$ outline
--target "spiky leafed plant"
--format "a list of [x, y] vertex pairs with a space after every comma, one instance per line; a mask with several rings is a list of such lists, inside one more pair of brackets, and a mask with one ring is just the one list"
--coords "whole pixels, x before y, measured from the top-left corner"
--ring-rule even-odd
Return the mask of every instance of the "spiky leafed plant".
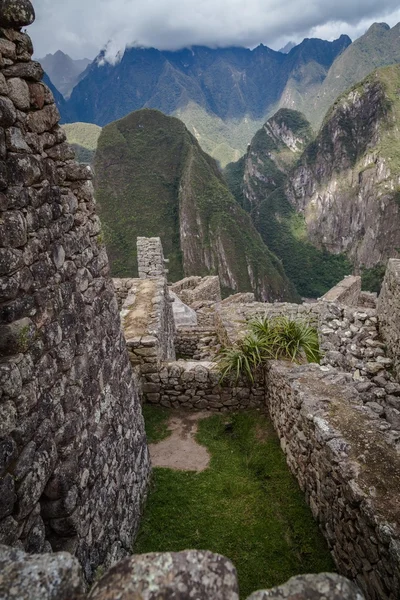
[[268, 347], [264, 344], [262, 339], [255, 334], [251, 332], [233, 346], [222, 348], [217, 358], [217, 364], [221, 376], [220, 380], [222, 381], [229, 378], [233, 378], [236, 382], [242, 377], [246, 377], [253, 383], [257, 369], [268, 359], [273, 357]]
[[271, 344], [276, 358], [289, 359], [294, 362], [302, 362], [304, 358], [309, 362], [314, 362], [319, 363], [321, 356], [317, 330], [304, 321], [291, 319], [285, 316], [275, 317], [270, 326], [271, 331], [268, 335]]
[[221, 376], [221, 381], [228, 378], [233, 379], [237, 382], [241, 377], [247, 377], [252, 383], [258, 368], [269, 359], [288, 359], [294, 362], [303, 362], [306, 358], [307, 362], [319, 362], [321, 357], [317, 331], [306, 322], [291, 319], [284, 316], [271, 319], [264, 317], [257, 317], [249, 322], [250, 332], [241, 340], [231, 347], [226, 347], [221, 350], [217, 359], [217, 363]]

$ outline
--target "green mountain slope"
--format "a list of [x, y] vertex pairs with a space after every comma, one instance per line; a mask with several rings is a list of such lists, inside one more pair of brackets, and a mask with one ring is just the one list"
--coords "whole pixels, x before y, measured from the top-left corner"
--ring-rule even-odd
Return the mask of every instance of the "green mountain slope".
[[71, 123], [63, 125], [63, 128], [66, 134], [68, 143], [72, 145], [75, 151], [77, 160], [82, 163], [91, 164], [93, 160], [101, 130], [99, 126], [89, 123], [81, 123]]
[[351, 266], [343, 256], [333, 256], [326, 251], [317, 249], [308, 241], [304, 218], [294, 208], [289, 201], [285, 192], [285, 188], [289, 181], [290, 174], [313, 136], [310, 125], [301, 113], [287, 109], [281, 109], [253, 138], [246, 156], [237, 163], [229, 165], [225, 170], [225, 177], [232, 191], [245, 209], [249, 211], [256, 226], [266, 244], [282, 261], [288, 276], [303, 297], [319, 297], [335, 284], [345, 275], [351, 273]]
[[362, 80], [377, 68], [400, 63], [400, 23], [391, 29], [386, 23], [374, 23], [364, 35], [355, 41], [335, 60], [322, 84], [318, 89], [310, 90], [304, 96], [302, 103], [298, 102], [295, 106], [304, 113], [315, 127], [320, 126], [328, 110], [338, 97], [351, 87]]
[[139, 110], [103, 128], [95, 157], [96, 195], [104, 228], [113, 274], [117, 276], [133, 276], [137, 273], [136, 260], [136, 236], [160, 236], [169, 261], [170, 277], [174, 281], [188, 275], [218, 274], [226, 291], [254, 291], [259, 299], [293, 299], [297, 297], [293, 287], [287, 279], [280, 261], [266, 248], [246, 212], [242, 210], [229, 191], [215, 161], [204, 152], [182, 122], [154, 110]]

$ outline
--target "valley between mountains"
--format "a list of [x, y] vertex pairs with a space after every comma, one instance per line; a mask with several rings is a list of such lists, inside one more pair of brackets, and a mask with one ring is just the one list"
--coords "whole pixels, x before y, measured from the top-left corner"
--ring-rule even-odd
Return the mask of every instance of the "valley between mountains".
[[190, 275], [219, 274], [225, 293], [253, 291], [259, 299], [270, 301], [320, 297], [346, 274], [362, 274], [365, 289], [378, 291], [387, 260], [400, 254], [400, 24], [392, 28], [378, 22], [353, 43], [346, 35], [332, 42], [310, 38], [282, 53], [261, 45], [255, 48], [209, 48], [198, 46], [173, 52], [139, 47], [128, 48], [116, 64], [107, 63], [102, 52], [92, 63], [72, 61], [62, 53], [47, 56], [45, 63], [68, 138], [81, 161], [94, 166], [97, 201], [114, 276], [134, 276], [136, 269], [136, 236], [160, 236], [170, 264], [171, 281]]

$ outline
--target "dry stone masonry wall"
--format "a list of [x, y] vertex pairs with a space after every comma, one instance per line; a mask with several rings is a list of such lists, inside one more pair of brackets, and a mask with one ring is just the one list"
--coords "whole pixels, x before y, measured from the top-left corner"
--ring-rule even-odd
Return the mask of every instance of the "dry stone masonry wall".
[[394, 362], [394, 369], [398, 380], [400, 381], [400, 259], [390, 259], [388, 265], [378, 303], [378, 312], [380, 333]]
[[19, 29], [29, 23], [33, 12], [30, 2], [11, 0], [1, 2], [0, 11], [0, 467], [0, 542], [31, 552], [65, 549], [78, 556], [87, 579], [91, 580], [98, 564], [107, 564], [128, 552], [139, 523], [141, 505], [145, 495], [149, 471], [149, 460], [139, 399], [120, 324], [117, 301], [109, 274], [107, 254], [100, 240], [100, 223], [95, 211], [90, 168], [77, 164], [58, 122], [59, 115], [50, 91], [41, 81], [43, 71], [40, 64], [31, 60], [33, 50], [30, 38]]
[[151, 238], [138, 237], [137, 243], [138, 270], [140, 279], [144, 279], [152, 277], [159, 277], [166, 276], [168, 272], [164, 265], [169, 261], [164, 259], [163, 250], [160, 238], [157, 237]]
[[357, 581], [370, 600], [394, 599], [400, 598], [400, 541], [398, 496], [400, 488], [400, 459], [397, 450], [380, 426], [380, 419], [365, 407], [350, 374], [341, 373], [331, 367], [306, 366], [294, 367], [285, 363], [272, 363], [267, 373], [266, 386], [267, 405], [289, 465], [305, 494], [314, 516], [320, 524], [341, 573]]
[[219, 375], [216, 371], [214, 363], [207, 361], [181, 361], [165, 363], [159, 372], [149, 373], [145, 375], [146, 382], [143, 386], [143, 391], [148, 402], [166, 407], [199, 410], [203, 409], [217, 411], [240, 410], [252, 408], [263, 408], [265, 404], [264, 380], [262, 376], [252, 384], [245, 380], [241, 380], [234, 385], [219, 383]]

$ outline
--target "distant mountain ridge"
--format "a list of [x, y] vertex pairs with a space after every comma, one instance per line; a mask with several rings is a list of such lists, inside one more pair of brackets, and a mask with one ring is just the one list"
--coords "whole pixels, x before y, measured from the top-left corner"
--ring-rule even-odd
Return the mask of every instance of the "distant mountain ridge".
[[333, 42], [307, 38], [285, 54], [260, 45], [252, 50], [244, 48], [209, 48], [198, 46], [173, 52], [139, 48], [128, 48], [117, 65], [105, 63], [103, 52], [86, 69], [69, 100], [61, 109], [64, 122], [82, 121], [102, 125], [122, 117], [132, 111], [145, 107], [158, 109], [183, 121], [205, 151], [219, 161], [222, 167], [244, 155], [250, 141], [266, 120], [280, 108], [298, 110], [306, 116], [314, 129], [318, 130], [331, 104], [348, 88], [360, 81], [377, 67], [393, 65], [400, 62], [400, 24], [392, 28], [383, 23], [374, 23], [367, 32], [353, 43], [346, 35]]
[[80, 77], [91, 62], [92, 61], [86, 58], [75, 60], [60, 50], [59, 50], [52, 54], [47, 54], [45, 57], [38, 60], [54, 85], [64, 98], [68, 99], [73, 88], [79, 82]]
[[361, 81], [377, 68], [394, 65], [400, 62], [400, 23], [391, 28], [385, 23], [374, 23], [365, 34], [356, 40], [340, 54], [335, 59], [326, 76], [322, 77], [320, 85], [310, 85], [304, 76], [298, 73], [294, 80], [289, 80], [278, 107], [292, 108], [300, 111], [308, 118], [315, 129], [319, 128], [327, 112], [338, 97], [351, 87]]
[[197, 46], [174, 52], [154, 49], [127, 48], [119, 64], [113, 65], [104, 62], [104, 55], [100, 54], [87, 69], [84, 78], [76, 85], [67, 104], [70, 120], [93, 123], [102, 126], [140, 108], [155, 108], [169, 115], [174, 115], [183, 120], [204, 148], [224, 164], [244, 153], [250, 139], [279, 101], [289, 78], [300, 68], [307, 71], [308, 65], [312, 64], [311, 80], [317, 63], [319, 72], [326, 75], [335, 58], [349, 46], [352, 40], [346, 36], [341, 36], [338, 40], [331, 42], [315, 39], [306, 39], [287, 54], [275, 51], [261, 44], [253, 50], [237, 47], [212, 49], [207, 47]]

